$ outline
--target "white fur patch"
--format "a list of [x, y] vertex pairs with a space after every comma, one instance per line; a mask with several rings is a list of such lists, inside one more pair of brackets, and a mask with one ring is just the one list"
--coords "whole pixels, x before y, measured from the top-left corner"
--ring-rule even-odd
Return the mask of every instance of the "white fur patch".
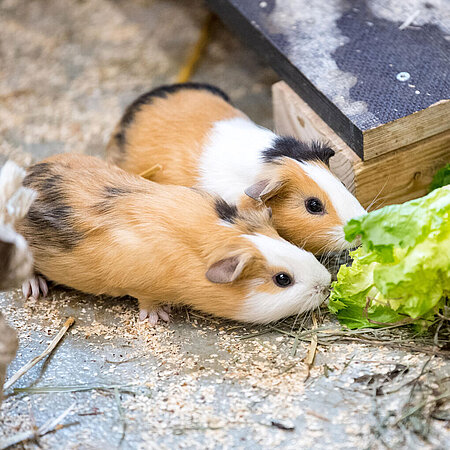
[[197, 186], [209, 192], [216, 193], [229, 202], [236, 203], [243, 194], [245, 189], [255, 183], [258, 175], [263, 170], [263, 163], [261, 156], [263, 150], [271, 147], [277, 136], [269, 130], [255, 124], [248, 119], [240, 117], [216, 122], [210, 134], [207, 143], [200, 159], [199, 168], [200, 175]]
[[329, 170], [315, 163], [307, 162], [298, 163], [300, 166], [311, 179], [316, 182], [319, 187], [328, 195], [329, 201], [333, 206], [342, 222], [342, 226], [329, 231], [330, 237], [335, 237], [337, 246], [343, 249], [350, 248], [353, 244], [346, 241], [344, 236], [343, 227], [350, 219], [363, 215], [367, 213], [358, 201], [347, 189], [336, 176], [332, 174]]
[[238, 319], [250, 322], [266, 323], [277, 320], [290, 315], [297, 314], [316, 308], [323, 302], [327, 295], [325, 291], [331, 284], [331, 275], [323, 265], [310, 253], [293, 245], [282, 239], [276, 239], [257, 234], [243, 236], [253, 243], [266, 259], [269, 266], [275, 267], [277, 272], [282, 271], [288, 273], [293, 279], [293, 284], [285, 288], [278, 288], [275, 294], [254, 291], [249, 294], [239, 314]]
[[317, 164], [308, 162], [302, 162], [304, 163], [299, 163], [301, 167], [312, 180], [314, 180], [321, 189], [326, 192], [337, 213], [344, 224], [352, 218], [366, 214], [366, 212], [358, 201], [346, 188], [336, 176], [332, 174], [329, 170]]
[[360, 237], [356, 237], [352, 242], [348, 242], [345, 238], [345, 234], [343, 226], [338, 226], [331, 229], [328, 233], [331, 242], [336, 249], [341, 250], [345, 250], [357, 247], [362, 243]]

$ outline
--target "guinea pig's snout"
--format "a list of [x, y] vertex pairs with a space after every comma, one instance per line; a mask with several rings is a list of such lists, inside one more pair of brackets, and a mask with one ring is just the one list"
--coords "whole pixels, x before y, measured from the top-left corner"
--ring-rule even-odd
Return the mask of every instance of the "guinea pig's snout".
[[329, 285], [317, 284], [313, 289], [315, 293], [321, 296], [326, 297], [330, 294], [330, 289], [331, 289]]

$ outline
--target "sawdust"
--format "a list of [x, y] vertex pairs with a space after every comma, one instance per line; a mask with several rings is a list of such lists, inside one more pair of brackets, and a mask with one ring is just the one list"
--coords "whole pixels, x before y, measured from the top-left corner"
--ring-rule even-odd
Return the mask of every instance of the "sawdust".
[[[335, 444], [335, 433], [343, 433], [336, 448], [366, 448], [361, 436], [373, 436], [374, 418], [373, 394], [376, 384], [362, 384], [357, 378], [385, 380], [384, 389], [389, 391], [416, 377], [424, 360], [423, 356], [357, 344], [319, 346], [316, 361], [306, 382], [307, 369], [303, 361], [309, 345], [300, 341], [296, 356], [291, 356], [292, 338], [275, 332], [257, 335], [270, 329], [262, 327], [251, 327], [218, 319], [201, 318], [196, 312], [183, 309], [174, 312], [172, 324], [153, 327], [137, 322], [137, 304], [133, 301], [94, 297], [53, 288], [51, 298], [29, 304], [13, 294], [0, 302], [19, 332], [22, 345], [18, 359], [29, 358], [28, 347], [44, 347], [69, 313], [76, 312], [76, 325], [41, 376], [35, 373], [25, 378], [20, 386], [64, 386], [77, 384], [97, 386], [88, 392], [43, 394], [12, 396], [6, 399], [0, 420], [5, 420], [0, 435], [26, 429], [32, 420], [31, 411], [40, 425], [54, 410], [53, 403], [62, 408], [68, 402], [77, 401], [77, 412], [97, 411], [96, 416], [74, 416], [92, 436], [79, 440], [82, 448], [92, 439], [99, 439], [98, 432], [85, 421], [95, 421], [98, 415], [102, 422], [111, 424], [111, 436], [104, 442], [117, 442], [121, 430], [110, 385], [118, 385], [126, 426], [125, 442], [138, 448], [198, 448], [221, 446], [257, 445], [265, 449], [278, 445], [293, 449], [299, 438], [305, 447], [316, 445], [318, 437], [323, 441], [323, 447]], [[387, 411], [400, 411], [406, 399], [400, 394], [375, 398]], [[449, 366], [442, 358], [436, 358], [431, 365], [436, 377]], [[56, 448], [59, 437], [49, 435], [42, 439], [46, 448]], [[410, 370], [401, 376], [389, 378], [388, 374], [401, 364]], [[71, 433], [69, 428], [58, 433]]]

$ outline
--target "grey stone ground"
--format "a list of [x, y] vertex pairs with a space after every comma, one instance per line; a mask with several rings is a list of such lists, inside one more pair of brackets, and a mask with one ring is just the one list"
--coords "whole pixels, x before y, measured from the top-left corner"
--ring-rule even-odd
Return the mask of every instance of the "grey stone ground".
[[[137, 304], [133, 301], [97, 298], [54, 287], [47, 300], [25, 302], [17, 290], [0, 294], [0, 308], [20, 336], [19, 353], [9, 369], [9, 376], [43, 350], [68, 316], [75, 316], [76, 322], [52, 356], [25, 375], [14, 387], [25, 388], [47, 388], [50, 392], [14, 392], [10, 389], [0, 411], [0, 440], [43, 423], [75, 403], [74, 410], [63, 422], [71, 425], [39, 440], [43, 449], [153, 448], [449, 448], [448, 421], [432, 419], [429, 414], [445, 420], [444, 404], [430, 413], [430, 399], [448, 391], [448, 362], [441, 357], [402, 350], [353, 342], [341, 343], [319, 342], [317, 357], [309, 375], [304, 361], [309, 343], [293, 339], [302, 321], [289, 320], [274, 327], [252, 327], [208, 317], [186, 310], [174, 311], [172, 324], [152, 327], [137, 322]], [[0, 164], [9, 158], [25, 165], [54, 153], [71, 151], [102, 155], [105, 142], [126, 104], [145, 90], [173, 80], [189, 48], [196, 39], [205, 11], [200, 1], [117, 1], [5, 0], [0, 3]], [[259, 123], [271, 126], [270, 86], [277, 78], [219, 24], [215, 24], [209, 48], [194, 78], [216, 84], [229, 92], [234, 102]], [[400, 330], [390, 333], [391, 344], [406, 336]], [[400, 421], [414, 407], [428, 401], [424, 408]], [[324, 327], [337, 326], [326, 318]], [[27, 443], [24, 448], [36, 448], [36, 443]], [[415, 383], [406, 384], [421, 375]]]

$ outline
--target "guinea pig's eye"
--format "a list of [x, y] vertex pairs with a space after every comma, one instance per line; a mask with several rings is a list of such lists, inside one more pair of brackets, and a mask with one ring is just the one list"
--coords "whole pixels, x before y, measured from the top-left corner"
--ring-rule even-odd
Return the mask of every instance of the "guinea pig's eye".
[[309, 213], [318, 215], [320, 214], [324, 214], [325, 210], [323, 203], [317, 198], [313, 197], [309, 198], [305, 201], [305, 206], [307, 210]]
[[273, 278], [275, 284], [280, 287], [283, 288], [287, 287], [292, 284], [292, 278], [286, 273], [283, 272], [276, 274]]

